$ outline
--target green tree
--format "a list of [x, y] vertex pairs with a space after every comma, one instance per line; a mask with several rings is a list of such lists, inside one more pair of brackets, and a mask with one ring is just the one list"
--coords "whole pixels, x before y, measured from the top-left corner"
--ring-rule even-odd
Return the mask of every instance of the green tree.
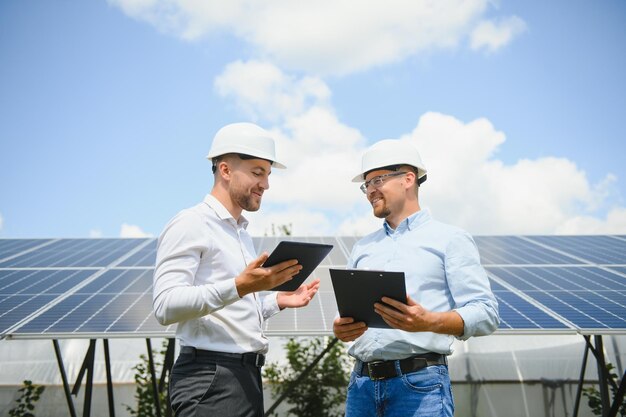
[[[583, 395], [587, 398], [589, 407], [595, 415], [602, 416], [602, 406], [601, 395], [596, 386], [591, 386], [583, 389]], [[617, 382], [618, 387], [622, 381], [618, 380], [618, 375], [613, 371], [614, 367], [612, 363], [607, 363], [606, 366], [608, 373], [613, 380]], [[621, 405], [618, 410], [618, 415], [623, 417], [626, 416], [626, 396], [623, 400]], [[615, 398], [616, 392], [616, 388], [611, 384], [609, 384], [613, 398]]]
[[35, 404], [39, 399], [46, 387], [33, 384], [29, 379], [22, 382], [24, 386], [17, 391], [21, 393], [20, 397], [16, 400], [17, 406], [9, 411], [9, 417], [34, 417], [33, 412], [35, 408]]
[[345, 402], [346, 390], [350, 373], [350, 364], [345, 345], [341, 342], [337, 342], [332, 347], [308, 374], [293, 387], [293, 383], [302, 373], [327, 347], [331, 339], [327, 337], [306, 338], [301, 341], [291, 337], [285, 346], [287, 357], [288, 367], [277, 363], [272, 363], [265, 367], [263, 374], [268, 381], [275, 398], [291, 390], [285, 397], [290, 406], [289, 413], [299, 417], [333, 417], [343, 415], [342, 411], [337, 408]]
[[[154, 392], [152, 382], [152, 377], [150, 373], [149, 359], [147, 354], [141, 354], [140, 357], [141, 362], [132, 368], [135, 372], [134, 378], [136, 387], [136, 391], [134, 397], [137, 401], [135, 408], [125, 404], [127, 410], [131, 415], [141, 417], [153, 417], [157, 415], [154, 397]], [[161, 416], [169, 416], [168, 388], [169, 378], [167, 378], [163, 389], [159, 394], [159, 402], [161, 410]], [[153, 348], [152, 352], [155, 370], [162, 369], [167, 348], [168, 341], [164, 340], [161, 351], [157, 353]]]
[[[275, 225], [273, 222], [271, 225], [271, 236], [291, 236], [292, 234], [293, 227], [292, 223]], [[267, 237], [267, 232], [265, 234]]]

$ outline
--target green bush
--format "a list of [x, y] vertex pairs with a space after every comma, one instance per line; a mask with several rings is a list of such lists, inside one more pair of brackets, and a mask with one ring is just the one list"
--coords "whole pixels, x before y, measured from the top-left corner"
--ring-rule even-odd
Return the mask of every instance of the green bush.
[[17, 406], [9, 411], [9, 417], [34, 417], [33, 412], [35, 408], [35, 404], [39, 399], [45, 388], [44, 386], [34, 385], [30, 380], [23, 381], [23, 387], [17, 391], [21, 393], [20, 397], [16, 400]]
[[[342, 342], [338, 342], [328, 351], [324, 357], [289, 393], [286, 398], [291, 407], [288, 411], [298, 417], [337, 417], [344, 414], [336, 409], [345, 402], [346, 390], [350, 373], [350, 362], [345, 346]], [[317, 337], [299, 341], [291, 337], [285, 346], [287, 355], [288, 367], [277, 363], [272, 363], [265, 367], [263, 373], [270, 385], [273, 394], [276, 398], [289, 390], [293, 383], [302, 373], [327, 346], [331, 339], [327, 337]]]
[[[136, 387], [136, 391], [134, 397], [137, 401], [135, 408], [125, 404], [127, 410], [131, 415], [139, 417], [153, 417], [157, 415], [155, 406], [152, 379], [150, 372], [148, 354], [140, 355], [141, 362], [132, 368], [135, 372], [134, 378]], [[165, 416], [169, 415], [168, 387], [168, 378], [162, 392], [159, 392], [159, 402], [161, 410], [161, 416]], [[161, 351], [157, 354], [153, 349], [152, 353], [156, 372], [162, 369], [168, 342], [167, 339], [163, 342]]]
[[[591, 387], [584, 388], [582, 393], [587, 398], [589, 406], [594, 414], [599, 416], [603, 415], [602, 411], [602, 407], [601, 394], [595, 386], [589, 386]], [[618, 387], [621, 381], [618, 379], [618, 375], [613, 371], [614, 367], [611, 363], [607, 363], [606, 366], [608, 373], [613, 380], [617, 382]], [[623, 400], [621, 405], [618, 410], [618, 415], [622, 417], [626, 416], [626, 396]], [[612, 393], [612, 397], [615, 398], [616, 390], [613, 385], [609, 385]]]

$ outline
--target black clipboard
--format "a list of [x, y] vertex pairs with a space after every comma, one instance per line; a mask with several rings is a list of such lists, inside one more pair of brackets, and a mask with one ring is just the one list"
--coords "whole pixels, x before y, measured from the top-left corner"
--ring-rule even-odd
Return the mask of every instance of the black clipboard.
[[263, 265], [265, 267], [272, 266], [281, 262], [292, 259], [297, 259], [302, 268], [291, 280], [271, 289], [270, 291], [295, 291], [306, 279], [328, 254], [332, 249], [334, 245], [292, 241], [281, 241], [273, 251]]
[[407, 303], [406, 295], [405, 276], [403, 272], [345, 269], [329, 269], [340, 317], [353, 317], [356, 322], [362, 321], [372, 328], [391, 328], [374, 309], [374, 303], [381, 302], [383, 296], [397, 300], [403, 303]]

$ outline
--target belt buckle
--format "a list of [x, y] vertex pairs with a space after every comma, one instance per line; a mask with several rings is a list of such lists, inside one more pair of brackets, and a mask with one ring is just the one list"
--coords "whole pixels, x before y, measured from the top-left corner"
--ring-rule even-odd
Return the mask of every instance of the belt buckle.
[[377, 376], [379, 377], [374, 376], [375, 369], [377, 365], [384, 363], [385, 362], [381, 360], [377, 360], [377, 361], [368, 362], [366, 363], [370, 380], [372, 380], [376, 381], [385, 379], [385, 377], [383, 376]]
[[256, 367], [260, 368], [264, 365], [265, 361], [264, 355], [256, 353], [258, 354], [255, 354], [255, 363], [254, 363]]

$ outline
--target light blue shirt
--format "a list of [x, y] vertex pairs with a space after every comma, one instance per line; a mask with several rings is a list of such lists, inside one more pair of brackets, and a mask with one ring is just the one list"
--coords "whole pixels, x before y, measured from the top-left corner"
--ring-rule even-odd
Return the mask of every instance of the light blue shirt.
[[[423, 209], [403, 220], [394, 231], [385, 220], [383, 228], [363, 238], [354, 245], [347, 268], [405, 272], [407, 294], [429, 311], [444, 312], [454, 310], [459, 313], [464, 322], [464, 334], [460, 339], [465, 340], [473, 336], [487, 335], [496, 330], [499, 324], [498, 306], [485, 271], [481, 264], [477, 248], [471, 236], [461, 229], [433, 220], [428, 209]], [[420, 353], [433, 352], [451, 354], [454, 336], [427, 332], [407, 332], [403, 330], [370, 328], [354, 342], [349, 351], [351, 355], [363, 361], [401, 359]]]

